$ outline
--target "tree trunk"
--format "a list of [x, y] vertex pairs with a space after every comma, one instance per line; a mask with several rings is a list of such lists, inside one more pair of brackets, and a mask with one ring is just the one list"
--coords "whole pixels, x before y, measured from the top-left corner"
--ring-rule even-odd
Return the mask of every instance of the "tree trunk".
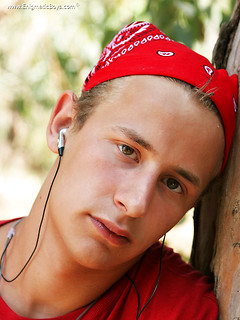
[[[192, 264], [199, 270], [215, 279], [215, 290], [216, 296], [219, 302], [220, 313], [219, 320], [240, 320], [240, 130], [239, 123], [240, 119], [238, 110], [237, 119], [237, 126], [234, 140], [228, 163], [221, 178], [212, 185], [209, 191], [195, 210], [194, 217], [194, 238], [191, 257]], [[213, 53], [213, 61], [217, 68], [226, 68], [230, 74], [237, 73], [240, 80], [240, 0], [237, 0], [232, 16], [228, 24], [221, 28], [220, 34]]]

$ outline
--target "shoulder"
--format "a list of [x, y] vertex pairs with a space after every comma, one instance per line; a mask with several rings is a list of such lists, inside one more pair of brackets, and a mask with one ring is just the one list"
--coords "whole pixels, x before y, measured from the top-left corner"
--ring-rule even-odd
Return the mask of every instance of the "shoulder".
[[[210, 283], [209, 278], [203, 275], [198, 271], [194, 269], [191, 265], [185, 262], [180, 255], [181, 254], [176, 253], [170, 248], [164, 245], [162, 254], [161, 269], [161, 283], [168, 286], [173, 285], [176, 290], [176, 286], [180, 285], [180, 291], [182, 288], [183, 284], [185, 288], [188, 287], [193, 290], [207, 289], [212, 289], [214, 284]], [[155, 266], [159, 265], [160, 261], [160, 257], [161, 245], [157, 243], [152, 247], [148, 253], [146, 261], [146, 267], [154, 262]], [[158, 272], [157, 270], [154, 272]]]
[[[190, 265], [183, 261], [180, 255], [176, 253], [170, 248], [164, 245], [162, 254], [161, 269], [161, 273], [160, 270], [160, 260], [161, 244], [157, 243], [148, 251], [142, 265], [141, 272], [141, 278], [145, 278], [144, 287], [141, 289], [147, 291], [146, 299], [155, 288], [158, 277], [160, 271], [160, 279], [152, 304], [152, 309], [157, 308], [154, 315], [158, 320], [157, 314], [161, 312], [161, 317], [171, 319], [196, 319], [206, 319], [210, 320], [217, 319], [218, 309], [218, 304], [213, 292], [213, 284], [209, 281], [208, 277], [204, 276]], [[146, 290], [146, 286], [150, 289]]]
[[[161, 273], [165, 274], [166, 276], [170, 276], [174, 277], [179, 278], [180, 281], [185, 281], [186, 278], [189, 281], [193, 280], [194, 282], [199, 279], [203, 283], [210, 283], [208, 277], [204, 276], [198, 271], [193, 268], [190, 264], [185, 262], [182, 258], [180, 254], [174, 252], [174, 250], [164, 245], [161, 259], [162, 265], [162, 269]], [[160, 261], [161, 243], [157, 243], [152, 246], [146, 256], [146, 265], [155, 262], [155, 265]]]

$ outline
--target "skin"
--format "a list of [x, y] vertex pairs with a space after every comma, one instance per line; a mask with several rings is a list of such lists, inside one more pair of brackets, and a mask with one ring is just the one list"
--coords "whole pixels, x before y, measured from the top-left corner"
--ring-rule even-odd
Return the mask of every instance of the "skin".
[[[220, 168], [224, 150], [224, 136], [221, 124], [217, 116], [194, 101], [180, 85], [160, 77], [148, 76], [127, 77], [123, 86], [114, 97], [101, 103], [79, 131], [75, 132], [71, 129], [73, 125], [74, 94], [69, 91], [64, 93], [54, 107], [47, 130], [48, 147], [57, 154], [57, 140], [60, 129], [68, 127], [63, 159], [49, 201], [38, 250], [24, 274], [11, 284], [1, 281], [0, 292], [2, 297], [13, 310], [23, 316], [32, 317], [51, 317], [64, 314], [87, 304], [103, 293], [129, 270], [151, 245], [175, 225], [194, 204], [212, 179], [216, 176]], [[4, 273], [10, 278], [17, 274], [28, 258], [33, 248], [46, 196], [56, 168], [55, 163], [41, 189], [32, 208], [30, 215], [17, 226], [16, 234], [8, 250]], [[3, 251], [6, 234], [10, 225], [1, 227], [0, 242]]]

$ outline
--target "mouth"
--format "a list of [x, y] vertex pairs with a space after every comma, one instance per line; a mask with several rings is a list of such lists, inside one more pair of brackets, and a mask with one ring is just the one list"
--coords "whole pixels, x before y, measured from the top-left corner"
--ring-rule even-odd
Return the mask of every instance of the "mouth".
[[89, 216], [93, 224], [97, 230], [101, 235], [102, 236], [109, 241], [114, 245], [119, 246], [123, 246], [130, 243], [131, 242], [130, 238], [130, 234], [125, 230], [118, 227], [118, 226], [111, 222], [104, 219], [97, 218], [90, 215]]

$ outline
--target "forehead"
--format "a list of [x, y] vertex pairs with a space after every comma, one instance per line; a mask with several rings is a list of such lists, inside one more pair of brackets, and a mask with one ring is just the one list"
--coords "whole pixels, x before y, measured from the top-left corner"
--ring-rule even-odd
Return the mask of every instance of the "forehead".
[[[191, 92], [190, 85], [185, 85], [180, 81], [172, 78], [160, 76], [150, 75], [138, 75], [134, 76], [128, 76], [115, 79], [109, 81], [109, 89], [107, 89], [107, 95], [104, 96], [104, 103], [109, 101], [110, 102], [124, 101], [130, 110], [131, 106], [131, 101], [136, 100], [134, 101], [140, 100], [148, 104], [155, 103], [159, 100], [165, 99], [165, 103], [168, 103], [175, 99], [175, 103], [179, 103], [179, 97], [181, 96], [185, 99], [192, 100], [191, 96], [192, 90]], [[162, 108], [163, 104], [158, 106]]]
[[[180, 83], [165, 77], [146, 75], [139, 75], [137, 76], [130, 76], [112, 80], [112, 84], [107, 94], [102, 101], [100, 100], [99, 105], [102, 108], [97, 108], [104, 116], [106, 120], [111, 117], [112, 119], [116, 118], [120, 120], [120, 118], [125, 118], [125, 121], [134, 121], [134, 118], [138, 117], [138, 125], [144, 124], [146, 126], [156, 125], [161, 131], [162, 119], [166, 119], [167, 123], [171, 122], [172, 125], [165, 128], [166, 132], [178, 128], [182, 129], [184, 127], [197, 124], [204, 127], [206, 121], [209, 129], [221, 126], [221, 121], [216, 114], [203, 106], [193, 95], [190, 88], [185, 86]], [[200, 130], [198, 136], [202, 134], [204, 130]]]
[[189, 119], [197, 113], [202, 111], [196, 110], [204, 107], [192, 99], [192, 93], [190, 87], [185, 86], [180, 83], [166, 77], [147, 75], [139, 75], [137, 76], [132, 76], [124, 77], [112, 80], [112, 84], [109, 91], [102, 104], [114, 106], [114, 110], [110, 110], [116, 114], [124, 114], [129, 115], [133, 112], [137, 112], [139, 114], [144, 112], [149, 115], [148, 119], [144, 119], [149, 121], [151, 116], [158, 112], [172, 114], [172, 116], [180, 114], [185, 115]]

